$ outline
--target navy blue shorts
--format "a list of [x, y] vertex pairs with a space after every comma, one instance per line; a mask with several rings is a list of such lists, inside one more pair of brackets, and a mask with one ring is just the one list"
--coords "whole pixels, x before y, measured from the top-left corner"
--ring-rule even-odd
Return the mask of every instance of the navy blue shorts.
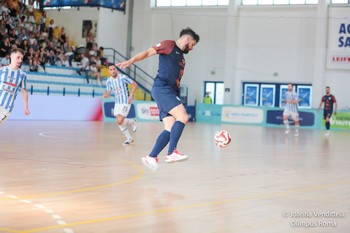
[[170, 116], [169, 111], [170, 111], [175, 107], [183, 103], [179, 97], [178, 98], [178, 93], [173, 89], [169, 86], [165, 85], [166, 86], [153, 86], [152, 89], [152, 96], [156, 102], [159, 110], [159, 116], [160, 120], [168, 116]]
[[328, 110], [324, 110], [324, 114], [323, 115], [324, 119], [331, 118], [332, 114], [332, 111]]

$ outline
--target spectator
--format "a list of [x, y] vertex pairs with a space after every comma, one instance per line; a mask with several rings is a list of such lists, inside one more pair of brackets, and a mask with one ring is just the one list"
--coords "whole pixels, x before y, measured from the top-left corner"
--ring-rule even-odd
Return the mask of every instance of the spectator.
[[5, 12], [6, 15], [9, 15], [10, 11], [9, 7], [8, 9], [8, 5], [7, 1], [3, 1], [2, 3], [1, 12]]
[[9, 51], [10, 53], [11, 47], [11, 45], [10, 40], [8, 36], [4, 36], [2, 41], [0, 43], [0, 58], [4, 58]]
[[44, 10], [41, 15], [40, 22], [40, 32], [43, 32], [46, 27], [46, 13]]
[[61, 47], [63, 47], [63, 46], [67, 41], [67, 37], [65, 32], [65, 28], [63, 27], [62, 26], [58, 36], [58, 42]]
[[49, 37], [48, 28], [45, 27], [42, 32], [41, 35], [41, 41], [43, 42], [47, 42]]
[[29, 0], [29, 1], [26, 8], [26, 13], [28, 18], [28, 22], [33, 23], [35, 23], [36, 22], [34, 14], [34, 4], [33, 0]]
[[21, 28], [25, 28], [26, 24], [26, 18], [23, 14], [19, 20], [18, 26]]
[[212, 98], [210, 96], [210, 92], [206, 92], [206, 94], [203, 99], [203, 103], [208, 104], [212, 104]]
[[24, 39], [20, 45], [19, 44], [19, 48], [20, 48], [26, 53], [27, 53], [29, 49], [28, 40], [26, 39], [25, 40]]
[[97, 56], [100, 60], [102, 65], [108, 66], [108, 60], [104, 55], [104, 47], [99, 47], [98, 51], [97, 52]]
[[83, 71], [84, 72], [86, 77], [87, 82], [89, 85], [89, 75], [88, 77], [89, 69], [89, 60], [85, 55], [83, 52], [81, 55], [80, 53], [81, 61], [81, 68], [76, 72], [80, 75], [81, 75]]
[[98, 83], [101, 87], [102, 85], [102, 76], [101, 72], [98, 68], [96, 62], [91, 62], [89, 69], [89, 74], [88, 74], [90, 78], [97, 78]]
[[6, 55], [7, 56], [3, 57], [0, 61], [1, 65], [1, 67], [6, 66], [10, 64], [10, 50]]
[[25, 29], [23, 28], [22, 27], [21, 32], [18, 36], [19, 41], [21, 44], [24, 40], [28, 40], [29, 38], [27, 34]]
[[86, 39], [86, 49], [90, 51], [92, 49], [94, 41], [95, 41], [95, 38], [92, 32], [90, 30], [87, 34]]
[[54, 30], [56, 27], [55, 23], [54, 25], [54, 21], [55, 20], [51, 19], [48, 27], [48, 39], [49, 41], [53, 41], [54, 39]]
[[0, 23], [0, 31], [1, 35], [0, 33], [0, 38], [2, 38], [7, 35], [8, 35], [8, 29], [6, 25], [6, 22], [3, 20], [1, 20]]
[[48, 63], [48, 57], [46, 52], [44, 48], [45, 47], [40, 47], [39, 50], [38, 55], [39, 53], [40, 64], [43, 68], [44, 72], [46, 72], [46, 68], [45, 67], [46, 63]]
[[33, 48], [29, 48], [27, 52], [25, 54], [23, 58], [23, 63], [29, 65], [31, 69], [31, 65], [32, 66], [35, 53]]
[[16, 28], [12, 29], [12, 30], [9, 36], [10, 44], [14, 44], [18, 37], [17, 35], [18, 33], [17, 34], [17, 29]]

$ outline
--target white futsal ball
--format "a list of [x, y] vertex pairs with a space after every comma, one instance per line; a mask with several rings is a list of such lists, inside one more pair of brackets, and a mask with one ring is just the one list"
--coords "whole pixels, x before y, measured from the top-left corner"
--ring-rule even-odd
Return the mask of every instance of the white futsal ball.
[[216, 133], [214, 137], [214, 141], [217, 146], [221, 148], [223, 148], [227, 146], [231, 141], [231, 137], [230, 133], [225, 130], [221, 130], [217, 132]]

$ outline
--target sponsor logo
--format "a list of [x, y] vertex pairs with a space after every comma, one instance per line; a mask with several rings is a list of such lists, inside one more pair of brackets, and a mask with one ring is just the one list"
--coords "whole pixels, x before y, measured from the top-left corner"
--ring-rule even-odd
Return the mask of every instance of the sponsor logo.
[[153, 107], [151, 106], [149, 110], [150, 116], [159, 116], [159, 111], [158, 107]]
[[8, 82], [6, 82], [4, 83], [8, 85], [16, 88], [18, 85], [14, 83]]

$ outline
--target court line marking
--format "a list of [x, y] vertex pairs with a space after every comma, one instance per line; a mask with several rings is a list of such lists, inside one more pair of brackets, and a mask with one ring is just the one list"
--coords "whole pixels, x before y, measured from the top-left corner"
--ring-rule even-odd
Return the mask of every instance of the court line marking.
[[[62, 219], [60, 215], [54, 213], [54, 211], [46, 207], [45, 205], [41, 204], [36, 204], [29, 200], [23, 199], [19, 197], [12, 195], [6, 195], [6, 196], [12, 200], [15, 200], [25, 204], [30, 205], [41, 211], [48, 213], [58, 225], [66, 225], [66, 222]], [[0, 231], [11, 232], [16, 233], [21, 232], [21, 231], [4, 228], [0, 228]], [[65, 233], [74, 233], [74, 230], [70, 228], [66, 228], [62, 229]], [[0, 192], [0, 195], [4, 195], [6, 194], [4, 192]]]
[[[50, 131], [48, 132], [42, 132], [38, 133], [39, 136], [47, 138], [61, 139], [66, 140], [79, 141], [86, 142], [89, 137], [88, 136], [87, 138], [85, 134], [81, 134], [71, 131]], [[62, 135], [63, 136], [48, 135], [51, 134], [69, 134], [74, 135], [85, 136], [85, 137], [86, 139], [77, 138], [73, 138]]]
[[[26, 199], [33, 199], [47, 197], [51, 197], [61, 195], [66, 195], [70, 194], [83, 192], [88, 191], [92, 191], [106, 188], [116, 186], [122, 184], [133, 182], [133, 181], [138, 179], [143, 176], [144, 172], [144, 171], [141, 166], [138, 165], [127, 161], [123, 161], [126, 163], [131, 166], [135, 168], [138, 172], [137, 174], [131, 177], [121, 181], [104, 185], [87, 187], [87, 188], [76, 189], [63, 191], [54, 192], [50, 193], [38, 194], [30, 195], [21, 197], [19, 198]], [[5, 200], [10, 198], [7, 197], [2, 197], [4, 198], [0, 198], [0, 200]]]
[[[239, 197], [218, 201], [206, 202], [187, 205], [182, 206], [159, 209], [137, 213], [115, 216], [104, 218], [94, 219], [75, 222], [59, 226], [48, 226], [44, 227], [18, 231], [12, 230], [9, 232], [18, 233], [31, 233], [40, 232], [67, 227], [71, 227], [90, 224], [111, 221], [122, 219], [126, 219], [146, 216], [179, 211], [188, 209], [199, 208], [208, 206], [219, 205], [240, 201], [247, 201], [264, 199], [269, 198], [273, 198], [282, 197], [305, 192], [318, 190], [330, 188], [343, 185], [350, 185], [350, 180], [347, 181], [342, 181], [331, 184], [320, 185], [303, 188], [289, 190], [285, 191], [269, 193], [267, 194], [243, 197]], [[0, 227], [0, 231], [2, 230]]]

